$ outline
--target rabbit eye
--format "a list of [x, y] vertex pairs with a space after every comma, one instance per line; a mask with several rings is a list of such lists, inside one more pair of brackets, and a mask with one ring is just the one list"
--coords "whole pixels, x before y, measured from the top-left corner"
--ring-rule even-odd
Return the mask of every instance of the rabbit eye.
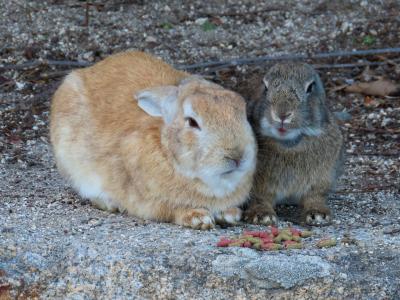
[[266, 96], [267, 96], [268, 92], [268, 88], [265, 86], [264, 85], [263, 95]]
[[309, 95], [310, 94], [314, 91], [315, 87], [315, 81], [313, 81], [309, 83], [306, 89], [306, 93]]
[[200, 128], [197, 122], [194, 118], [188, 117], [184, 119], [186, 120], [184, 121], [188, 124], [187, 125], [193, 128], [195, 128], [199, 130], [200, 130]]

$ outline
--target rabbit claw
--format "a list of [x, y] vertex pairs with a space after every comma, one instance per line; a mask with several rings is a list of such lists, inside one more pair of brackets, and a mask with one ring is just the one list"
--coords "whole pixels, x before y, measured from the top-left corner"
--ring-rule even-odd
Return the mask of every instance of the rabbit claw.
[[213, 229], [215, 226], [215, 221], [213, 216], [212, 216], [208, 210], [204, 209], [191, 209], [186, 211], [182, 217], [182, 220], [181, 225], [195, 229], [199, 229], [204, 230]]
[[332, 220], [331, 215], [329, 210], [319, 211], [321, 210], [317, 210], [313, 209], [315, 210], [310, 210], [305, 213], [305, 220], [306, 224], [314, 226], [326, 226], [330, 224]]
[[233, 208], [229, 208], [224, 211], [215, 214], [215, 216], [216, 222], [220, 224], [234, 224], [238, 223], [241, 219], [242, 215], [242, 211], [241, 209], [236, 207], [231, 207]]
[[272, 210], [272, 211], [264, 209], [254, 209], [254, 208], [245, 212], [245, 219], [246, 221], [254, 224], [269, 225], [273, 225], [277, 223], [278, 221], [275, 211]]

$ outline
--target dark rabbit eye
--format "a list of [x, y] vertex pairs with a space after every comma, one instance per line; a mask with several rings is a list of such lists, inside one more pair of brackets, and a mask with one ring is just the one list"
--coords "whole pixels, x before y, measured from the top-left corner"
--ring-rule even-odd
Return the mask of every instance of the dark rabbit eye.
[[313, 81], [310, 83], [309, 84], [306, 89], [306, 93], [309, 94], [310, 94], [314, 91], [315, 85], [315, 81]]
[[194, 118], [188, 117], [186, 118], [185, 119], [186, 122], [190, 127], [195, 128], [200, 130], [200, 128], [197, 122]]

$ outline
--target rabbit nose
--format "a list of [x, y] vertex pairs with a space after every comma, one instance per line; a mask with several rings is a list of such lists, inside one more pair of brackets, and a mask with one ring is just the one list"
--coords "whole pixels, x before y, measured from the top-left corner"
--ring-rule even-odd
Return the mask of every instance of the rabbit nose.
[[237, 158], [227, 157], [225, 157], [226, 161], [227, 159], [228, 161], [233, 163], [236, 168], [239, 167], [240, 163], [241, 163], [241, 159]]
[[290, 112], [288, 113], [281, 113], [279, 116], [282, 121], [283, 121], [290, 118], [292, 115], [292, 113]]
[[241, 160], [236, 158], [232, 158], [232, 161], [235, 163], [236, 167], [239, 167], [240, 163]]
[[292, 115], [293, 117], [293, 112], [285, 112], [279, 111], [281, 112], [277, 112], [273, 110], [272, 109], [271, 114], [273, 121], [277, 122], [278, 123], [290, 123], [291, 121]]
[[292, 119], [293, 113], [291, 112], [287, 112], [289, 113], [281, 113], [279, 116], [280, 119], [282, 123], [290, 123], [291, 121], [291, 117]]
[[234, 163], [235, 167], [239, 167], [241, 163], [243, 156], [243, 152], [236, 150], [238, 151], [235, 151], [228, 156], [225, 157], [225, 159]]

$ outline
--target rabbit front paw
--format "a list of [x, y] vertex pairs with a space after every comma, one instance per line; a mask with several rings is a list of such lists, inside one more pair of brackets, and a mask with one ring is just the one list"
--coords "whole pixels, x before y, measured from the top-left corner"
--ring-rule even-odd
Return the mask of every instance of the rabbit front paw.
[[189, 209], [182, 212], [177, 223], [182, 226], [189, 227], [195, 229], [200, 229], [204, 230], [211, 229], [215, 227], [215, 222], [214, 218], [207, 209]]
[[250, 207], [246, 212], [245, 210], [244, 217], [245, 221], [250, 222], [248, 223], [267, 225], [272, 225], [277, 224], [278, 219], [277, 218], [276, 214], [273, 208], [264, 207], [264, 206], [257, 205], [257, 206]]
[[219, 224], [234, 224], [238, 223], [241, 219], [242, 214], [242, 210], [241, 209], [236, 207], [231, 207], [233, 208], [229, 208], [224, 211], [215, 214], [215, 216], [216, 222]]
[[330, 210], [326, 207], [322, 207], [320, 208], [316, 208], [308, 210], [304, 213], [305, 217], [304, 216], [305, 222], [306, 224], [314, 226], [326, 226], [330, 224], [332, 219]]

